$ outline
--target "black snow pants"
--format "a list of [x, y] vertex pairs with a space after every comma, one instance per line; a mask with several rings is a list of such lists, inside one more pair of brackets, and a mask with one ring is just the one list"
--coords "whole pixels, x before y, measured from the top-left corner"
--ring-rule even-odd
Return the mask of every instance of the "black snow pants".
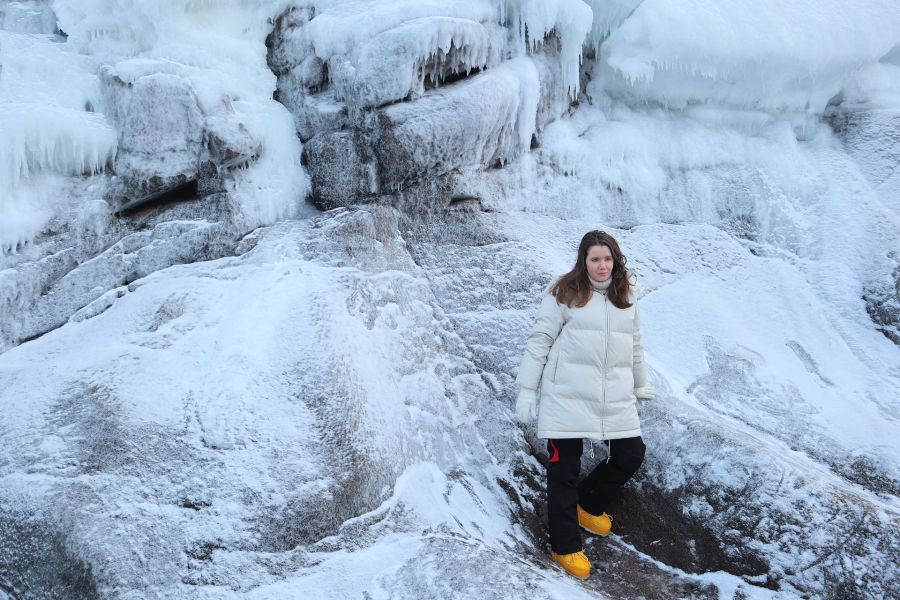
[[640, 436], [631, 438], [617, 439], [606, 442], [610, 452], [609, 461], [603, 460], [579, 483], [583, 442], [581, 438], [569, 439], [549, 439], [547, 444], [549, 456], [547, 492], [550, 542], [552, 550], [558, 554], [566, 554], [582, 550], [582, 539], [577, 517], [576, 506], [580, 504], [583, 509], [594, 516], [606, 511], [621, 488], [635, 473], [643, 461], [646, 448]]

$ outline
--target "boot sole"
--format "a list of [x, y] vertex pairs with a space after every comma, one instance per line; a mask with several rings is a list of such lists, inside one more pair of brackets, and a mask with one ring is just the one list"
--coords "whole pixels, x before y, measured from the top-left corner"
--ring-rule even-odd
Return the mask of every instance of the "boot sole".
[[580, 523], [579, 522], [579, 526], [586, 531], [592, 534], [597, 535], [602, 537], [606, 537], [612, 532], [602, 533], [591, 529]]
[[590, 576], [590, 570], [587, 575], [583, 576], [578, 575], [568, 570], [559, 562], [551, 557], [553, 561], [557, 568], [561, 570], [566, 574], [582, 581], [587, 580]]
[[560, 565], [558, 565], [561, 570], [566, 574], [580, 580], [584, 581], [590, 578], [590, 572], [588, 575], [582, 576], [577, 575], [571, 572], [566, 570], [565, 568]]

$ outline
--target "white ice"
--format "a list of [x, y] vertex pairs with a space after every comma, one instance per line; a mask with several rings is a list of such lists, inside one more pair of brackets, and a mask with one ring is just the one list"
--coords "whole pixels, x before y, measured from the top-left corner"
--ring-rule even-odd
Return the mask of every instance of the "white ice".
[[610, 91], [678, 108], [694, 104], [708, 104], [766, 110], [821, 113], [827, 103], [860, 68], [878, 61], [900, 42], [900, 13], [892, 0], [871, 0], [849, 3], [836, 0], [786, 3], [769, 0], [749, 3], [738, 0], [726, 0], [713, 5], [700, 1], [673, 3], [662, 0], [647, 0], [636, 6], [630, 16], [603, 41], [599, 51]]
[[[900, 111], [900, 12], [890, 0], [803, 2], [532, 1], [322, 0], [306, 34], [322, 60], [344, 60], [377, 78], [382, 60], [366, 42], [416, 28], [413, 19], [438, 19], [448, 27], [418, 31], [397, 61], [417, 65], [432, 46], [466, 39], [504, 87], [518, 160], [468, 181], [487, 211], [477, 221], [491, 233], [486, 243], [426, 243], [398, 227], [389, 210], [340, 210], [313, 218], [295, 219], [309, 190], [290, 113], [271, 98], [276, 79], [266, 66], [265, 36], [288, 2], [57, 0], [51, 4], [69, 41], [54, 39], [43, 21], [6, 17], [18, 33], [0, 32], [0, 246], [9, 249], [34, 237], [50, 217], [64, 177], [96, 173], [117, 151], [95, 77], [99, 64], [110, 64], [126, 83], [157, 72], [185, 78], [209, 122], [242, 124], [260, 149], [257, 161], [236, 174], [228, 189], [247, 228], [270, 224], [246, 239], [241, 257], [171, 267], [106, 293], [57, 330], [0, 355], [3, 502], [45, 507], [102, 581], [128, 593], [188, 597], [425, 596], [431, 591], [482, 598], [485, 590], [540, 597], [587, 597], [594, 592], [552, 570], [548, 560], [521, 552], [532, 541], [515, 516], [521, 509], [500, 483], [524, 490], [517, 471], [540, 472], [511, 416], [512, 372], [543, 284], [569, 268], [580, 234], [595, 227], [615, 233], [639, 278], [647, 360], [659, 399], [641, 406], [656, 484], [671, 492], [701, 473], [717, 490], [738, 491], [748, 478], [772, 468], [786, 483], [767, 479], [759, 492], [774, 514], [809, 517], [781, 539], [748, 541], [771, 561], [773, 573], [815, 563], [843, 514], [826, 514], [823, 505], [865, 510], [870, 522], [897, 523], [898, 498], [849, 478], [856, 460], [867, 459], [876, 475], [900, 481], [900, 350], [874, 327], [862, 298], [868, 289], [894, 286], [900, 228], [893, 146], [880, 138], [845, 147], [822, 118], [829, 109], [875, 116], [875, 133], [886, 130]], [[598, 51], [583, 103], [545, 129], [540, 148], [528, 153], [537, 98], [534, 66], [517, 51], [495, 58], [480, 29], [508, 19], [524, 48], [558, 31], [567, 65], [560, 86], [575, 91], [583, 41]], [[283, 548], [272, 541], [292, 515], [303, 522], [347, 516], [320, 536]], [[769, 592], [723, 572], [695, 576], [718, 586], [723, 596], [769, 597]], [[864, 539], [867, 554], [845, 570], [857, 577], [892, 560]], [[362, 481], [353, 511], [334, 495], [346, 471]], [[714, 433], [727, 443], [727, 456], [697, 442]], [[713, 507], [698, 498], [684, 510], [700, 519]], [[184, 507], [185, 499], [209, 502], [200, 510]], [[208, 544], [206, 560], [185, 553]], [[97, 197], [66, 199], [96, 208]], [[450, 566], [440, 562], [447, 557], [475, 557]], [[406, 74], [386, 87], [407, 88]]]

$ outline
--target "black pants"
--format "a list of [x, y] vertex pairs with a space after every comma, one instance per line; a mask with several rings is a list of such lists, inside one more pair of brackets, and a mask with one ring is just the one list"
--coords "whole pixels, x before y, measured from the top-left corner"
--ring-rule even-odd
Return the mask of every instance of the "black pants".
[[583, 509], [595, 516], [607, 511], [610, 504], [621, 488], [633, 475], [643, 462], [645, 447], [641, 437], [609, 440], [610, 461], [601, 461], [579, 484], [578, 479], [580, 473], [583, 439], [548, 439], [549, 464], [547, 485], [549, 529], [551, 548], [558, 554], [566, 554], [582, 550], [582, 540], [577, 518], [576, 505], [580, 504]]

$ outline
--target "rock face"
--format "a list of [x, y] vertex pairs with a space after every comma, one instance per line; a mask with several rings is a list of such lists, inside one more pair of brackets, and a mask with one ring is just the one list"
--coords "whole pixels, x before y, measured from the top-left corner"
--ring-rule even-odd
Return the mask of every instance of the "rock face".
[[345, 54], [339, 53], [324, 61], [316, 55], [309, 30], [317, 26], [314, 10], [293, 10], [280, 17], [269, 41], [269, 63], [279, 78], [277, 98], [294, 113], [300, 138], [306, 141], [305, 162], [313, 179], [312, 201], [323, 210], [351, 204], [363, 198], [397, 201], [398, 197], [415, 195], [425, 198], [424, 205], [447, 206], [453, 197], [459, 172], [492, 168], [508, 163], [530, 147], [534, 135], [568, 108], [568, 99], [560, 81], [560, 46], [554, 33], [534, 48], [531, 56], [500, 60], [511, 52], [505, 31], [495, 24], [445, 17], [413, 19], [381, 33]]
[[[189, 598], [200, 588], [273, 596], [291, 589], [314, 589], [323, 576], [343, 596], [360, 587], [358, 581], [336, 577], [350, 557], [367, 580], [390, 566], [388, 587], [395, 598], [434, 597], [432, 568], [441, 574], [439, 595], [534, 597], [551, 568], [545, 550], [543, 451], [530, 426], [524, 440], [509, 416], [519, 355], [538, 298], [550, 279], [538, 264], [541, 251], [564, 252], [569, 230], [552, 243], [528, 235], [524, 217], [458, 210], [420, 215], [371, 204], [257, 230], [235, 249], [237, 256], [188, 265], [144, 277], [82, 310], [64, 327], [4, 355], [22, 364], [0, 396], [15, 418], [1, 427], [0, 524], [10, 523], [0, 546], [0, 565], [25, 597], [63, 578], [82, 598], [154, 594]], [[639, 407], [649, 452], [644, 468], [614, 508], [617, 536], [585, 543], [601, 575], [584, 584], [593, 592], [627, 598], [663, 596], [675, 589], [686, 598], [718, 598], [716, 585], [744, 594], [875, 597], [896, 595], [897, 514], [890, 506], [891, 490], [829, 470], [813, 453], [728, 416], [726, 387], [764, 404], [771, 394], [735, 373], [720, 347], [709, 346], [710, 376], [699, 381], [691, 393], [713, 407], [686, 400], [653, 372], [660, 399]], [[684, 244], [681, 226], [660, 226], [616, 234], [633, 247], [658, 248], [639, 257], [634, 266], [652, 275], [656, 261]], [[755, 261], [724, 234], [709, 233], [696, 246], [741, 268]], [[19, 561], [25, 537], [59, 557], [49, 570], [36, 570]], [[695, 266], [694, 278], [715, 277], [723, 263], [710, 260]], [[536, 231], [561, 224], [532, 214], [527, 220]], [[50, 365], [54, 374], [35, 387], [34, 372]], [[585, 471], [605, 457], [598, 443], [596, 459], [585, 459]], [[682, 570], [665, 571], [647, 557]], [[77, 354], [78, 347], [108, 349]], [[128, 356], [127, 377], [118, 364]], [[9, 452], [13, 441], [26, 452]], [[717, 584], [703, 577], [717, 571]]]
[[131, 82], [124, 81], [109, 65], [101, 73], [108, 119], [114, 122], [119, 133], [118, 151], [113, 168], [118, 176], [108, 192], [111, 202], [128, 211], [159, 195], [197, 181], [202, 195], [222, 190], [222, 180], [227, 170], [246, 164], [256, 158], [259, 149], [242, 124], [227, 113], [203, 114], [189, 80], [179, 75], [155, 72], [139, 76]]
[[107, 103], [113, 107], [108, 114], [115, 121], [119, 135], [119, 148], [114, 169], [123, 176], [130, 196], [145, 195], [176, 186], [196, 177], [199, 165], [204, 120], [193, 93], [187, 81], [177, 76], [161, 73], [146, 75], [127, 86], [107, 69], [104, 74], [104, 84], [114, 88], [107, 94], [113, 98]]
[[[563, 83], [561, 32], [550, 29], [523, 54], [517, 23], [498, 24], [493, 3], [472, 3], [484, 12], [412, 15], [367, 37], [358, 35], [375, 3], [346, 3], [343, 14], [296, 7], [276, 19], [266, 44], [276, 97], [292, 113], [318, 212], [249, 231], [240, 193], [266, 206], [280, 170], [300, 160], [299, 146], [258, 134], [263, 129], [291, 130], [283, 108], [259, 113], [237, 98], [199, 93], [190, 68], [149, 57], [123, 61], [100, 71], [104, 112], [120, 138], [111, 172], [73, 177], [62, 190], [80, 201], [51, 219], [41, 236], [0, 260], [0, 598], [72, 598], [361, 596], [403, 598], [615, 597], [619, 598], [898, 597], [900, 467], [891, 437], [900, 418], [896, 348], [873, 329], [860, 303], [838, 308], [824, 292], [836, 282], [804, 270], [811, 261], [833, 264], [815, 254], [849, 214], [803, 196], [801, 187], [827, 188], [824, 170], [846, 169], [853, 187], [896, 201], [897, 111], [842, 113], [831, 121], [843, 148], [829, 136], [802, 148], [789, 124], [769, 123], [800, 163], [834, 159], [792, 189], [769, 162], [747, 163], [717, 147], [778, 149], [766, 136], [729, 129], [709, 143], [703, 110], [686, 116], [688, 139], [717, 148], [709, 155], [675, 149], [677, 166], [654, 164], [657, 133], [677, 126], [677, 114], [621, 104], [597, 90], [594, 112], [572, 104]], [[658, 400], [638, 405], [649, 455], [614, 507], [615, 536], [584, 540], [596, 574], [584, 584], [564, 577], [549, 559], [545, 518], [545, 441], [512, 417], [516, 369], [541, 296], [556, 275], [571, 267], [573, 245], [586, 230], [601, 227], [617, 235], [638, 278], [648, 362]], [[897, 343], [898, 270], [861, 292], [874, 324]], [[4, 3], [3, 22], [50, 33], [44, 3]], [[385, 10], [438, 11], [432, 3], [393, 1]], [[584, 458], [584, 472], [606, 457], [599, 441]], [[807, 253], [796, 231], [816, 239]], [[261, 62], [263, 30], [251, 54]], [[274, 154], [287, 160], [260, 169]], [[645, 180], [662, 181], [655, 196]], [[531, 3], [547, 12], [561, 4]], [[651, 141], [629, 146], [635, 134]]]
[[[44, 232], [20, 252], [0, 257], [0, 304], [5, 312], [0, 324], [0, 350], [4, 350], [58, 328], [82, 310], [95, 311], [124, 285], [170, 265], [220, 257], [231, 252], [247, 229], [239, 210], [226, 190], [226, 182], [233, 181], [235, 172], [258, 159], [260, 148], [230, 103], [204, 113], [188, 78], [164, 71], [162, 62], [138, 61], [103, 67], [99, 73], [100, 104], [107, 122], [115, 126], [119, 147], [109, 173], [87, 174], [60, 187], [59, 194], [82, 199], [65, 206], [45, 224]], [[82, 144], [74, 134], [71, 146]], [[59, 142], [48, 147], [66, 146]]]
[[10, 267], [0, 273], [0, 302], [7, 317], [0, 324], [0, 349], [6, 349], [59, 327], [71, 319], [80, 319], [80, 311], [96, 311], [98, 304], [108, 303], [105, 294], [115, 294], [117, 289], [153, 272], [180, 263], [211, 259], [230, 253], [235, 246], [239, 233], [234, 224], [233, 209], [224, 193], [161, 207], [157, 206], [125, 219], [108, 218], [101, 230], [96, 230], [96, 221], [85, 227], [75, 223], [57, 223], [57, 230], [42, 237]]

